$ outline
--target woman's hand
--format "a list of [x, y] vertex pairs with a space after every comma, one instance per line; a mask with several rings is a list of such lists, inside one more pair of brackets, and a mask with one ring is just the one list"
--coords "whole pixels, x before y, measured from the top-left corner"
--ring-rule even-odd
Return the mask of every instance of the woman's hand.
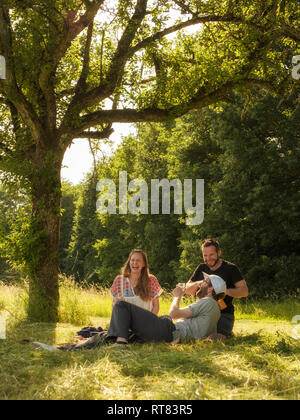
[[122, 295], [118, 295], [117, 297], [113, 299], [112, 306], [114, 306], [117, 302], [122, 301], [124, 301], [125, 300], [123, 296]]
[[153, 314], [158, 315], [159, 311], [159, 297], [157, 296], [154, 300], [153, 298], [152, 304], [153, 302], [152, 312]]

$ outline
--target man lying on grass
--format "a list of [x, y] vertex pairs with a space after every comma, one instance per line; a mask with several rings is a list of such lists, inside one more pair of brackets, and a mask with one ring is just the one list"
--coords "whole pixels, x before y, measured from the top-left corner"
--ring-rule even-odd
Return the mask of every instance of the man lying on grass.
[[[159, 317], [148, 311], [124, 301], [119, 301], [114, 305], [112, 315], [108, 332], [107, 339], [116, 339], [116, 345], [128, 344], [129, 332], [132, 331], [145, 342], [167, 342], [175, 344], [187, 339], [202, 339], [215, 333], [218, 321], [220, 317], [220, 310], [218, 300], [224, 298], [226, 291], [226, 285], [223, 279], [215, 275], [208, 275], [204, 273], [204, 279], [200, 286], [199, 297], [198, 301], [184, 308], [180, 308], [180, 301], [185, 292], [185, 285], [178, 284], [172, 293], [174, 297], [168, 316]], [[183, 319], [173, 324], [171, 319]]]

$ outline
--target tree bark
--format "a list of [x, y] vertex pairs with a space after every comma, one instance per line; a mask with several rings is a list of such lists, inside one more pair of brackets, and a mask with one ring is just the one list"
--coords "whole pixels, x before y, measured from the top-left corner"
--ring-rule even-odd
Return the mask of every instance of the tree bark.
[[37, 149], [36, 158], [32, 183], [32, 205], [31, 232], [33, 243], [32, 249], [28, 250], [30, 257], [30, 285], [28, 309], [28, 316], [30, 320], [42, 322], [57, 322], [59, 318], [59, 287], [58, 283], [59, 267], [58, 251], [59, 247], [60, 228], [61, 188], [61, 167], [63, 156], [62, 151], [58, 150], [45, 151]]

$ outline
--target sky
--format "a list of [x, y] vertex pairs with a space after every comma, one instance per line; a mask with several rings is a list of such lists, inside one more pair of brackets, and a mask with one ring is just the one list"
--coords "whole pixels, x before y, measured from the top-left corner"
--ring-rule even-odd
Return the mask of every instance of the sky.
[[[85, 177], [86, 173], [90, 171], [93, 165], [93, 158], [89, 146], [88, 139], [75, 139], [70, 148], [68, 148], [65, 154], [63, 162], [63, 168], [61, 173], [63, 181], [68, 181], [75, 185], [79, 184]], [[113, 144], [112, 148], [103, 144], [102, 149], [104, 153], [109, 155], [121, 142], [123, 137], [125, 137], [132, 133], [135, 133], [134, 125], [122, 123], [123, 124], [113, 124], [114, 133], [110, 136], [110, 140], [113, 140]]]

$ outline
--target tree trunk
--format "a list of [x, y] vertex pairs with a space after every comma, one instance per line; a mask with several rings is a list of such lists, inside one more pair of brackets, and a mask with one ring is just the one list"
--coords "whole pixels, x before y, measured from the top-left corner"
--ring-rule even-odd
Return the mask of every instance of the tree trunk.
[[51, 152], [39, 153], [32, 181], [32, 209], [31, 232], [33, 244], [30, 253], [30, 282], [28, 312], [28, 319], [39, 322], [58, 322], [59, 293], [58, 281], [59, 267], [58, 256], [60, 229], [61, 207], [61, 167], [63, 155], [61, 151], [52, 151]]

